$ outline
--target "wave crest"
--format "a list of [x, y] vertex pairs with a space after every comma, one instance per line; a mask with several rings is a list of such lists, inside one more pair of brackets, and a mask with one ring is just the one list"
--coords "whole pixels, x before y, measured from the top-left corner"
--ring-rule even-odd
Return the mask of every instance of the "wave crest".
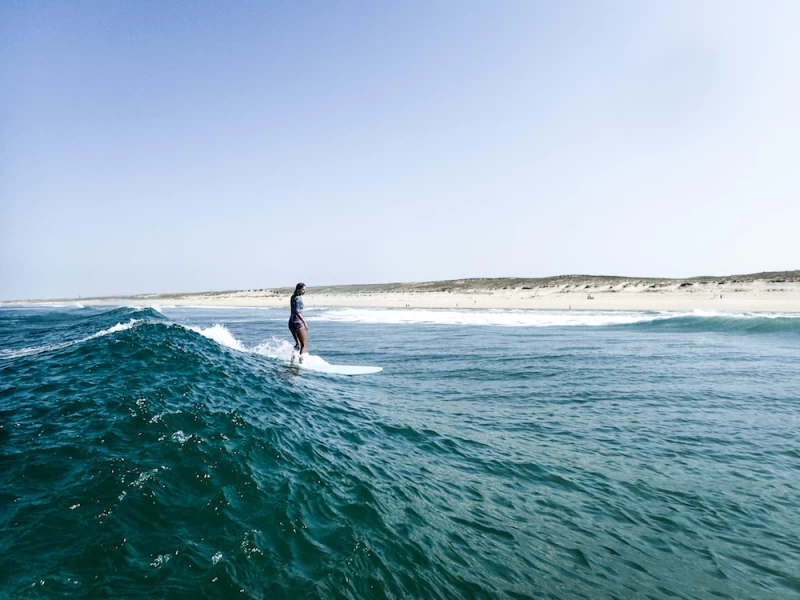
[[111, 327], [99, 331], [93, 334], [80, 339], [63, 342], [55, 344], [48, 344], [18, 349], [4, 349], [0, 350], [0, 359], [12, 359], [54, 351], [81, 344], [94, 339], [108, 335], [128, 330], [142, 322], [142, 320], [132, 318], [126, 323], [118, 323]]

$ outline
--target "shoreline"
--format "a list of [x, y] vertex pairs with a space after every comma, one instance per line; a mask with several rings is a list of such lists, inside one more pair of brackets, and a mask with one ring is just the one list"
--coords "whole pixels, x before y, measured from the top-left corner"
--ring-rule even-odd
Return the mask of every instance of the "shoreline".
[[[538, 279], [467, 279], [435, 282], [309, 287], [304, 300], [307, 309], [331, 307], [374, 308], [585, 310], [594, 311], [686, 311], [800, 313], [800, 271], [737, 276], [666, 279], [589, 276], [566, 276]], [[293, 288], [264, 289], [180, 294], [148, 294], [110, 297], [0, 302], [0, 306], [41, 306], [69, 304], [86, 306], [151, 305], [242, 308], [286, 307]]]

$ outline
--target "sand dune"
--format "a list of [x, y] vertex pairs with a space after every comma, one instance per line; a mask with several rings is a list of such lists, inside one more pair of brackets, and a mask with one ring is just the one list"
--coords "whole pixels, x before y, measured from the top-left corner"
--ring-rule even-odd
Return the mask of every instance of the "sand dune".
[[[776, 312], [800, 312], [800, 271], [791, 271], [717, 277], [699, 277], [687, 279], [669, 279], [573, 275], [534, 279], [515, 278], [469, 279], [430, 282], [308, 287], [305, 299], [306, 307], [344, 307], [482, 308], [604, 310], [689, 310]], [[83, 305], [131, 303], [185, 306], [229, 306], [254, 307], [285, 306], [293, 288], [279, 288], [181, 294], [150, 294], [133, 296], [79, 299]], [[75, 299], [63, 299], [59, 302], [71, 302]]]

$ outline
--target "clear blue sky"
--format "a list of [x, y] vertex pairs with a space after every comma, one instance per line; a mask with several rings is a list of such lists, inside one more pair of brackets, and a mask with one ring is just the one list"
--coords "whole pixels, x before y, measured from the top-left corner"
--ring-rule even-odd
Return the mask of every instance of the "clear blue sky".
[[311, 285], [577, 273], [655, 276], [686, 276], [800, 268], [800, 7], [800, 2], [715, 0], [591, 1], [218, 2], [7, 0], [0, 4], [0, 299], [291, 286], [301, 280]]

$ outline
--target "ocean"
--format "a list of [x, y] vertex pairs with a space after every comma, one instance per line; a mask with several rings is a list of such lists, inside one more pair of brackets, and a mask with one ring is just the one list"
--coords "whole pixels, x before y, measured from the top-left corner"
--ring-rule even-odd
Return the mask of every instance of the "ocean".
[[288, 310], [154, 307], [85, 308], [78, 306], [0, 309], [0, 596], [4, 598], [274, 598], [411, 599], [800, 598], [800, 315], [494, 310], [308, 309], [310, 361], [384, 367], [381, 373], [359, 376], [330, 375], [292, 366]]

